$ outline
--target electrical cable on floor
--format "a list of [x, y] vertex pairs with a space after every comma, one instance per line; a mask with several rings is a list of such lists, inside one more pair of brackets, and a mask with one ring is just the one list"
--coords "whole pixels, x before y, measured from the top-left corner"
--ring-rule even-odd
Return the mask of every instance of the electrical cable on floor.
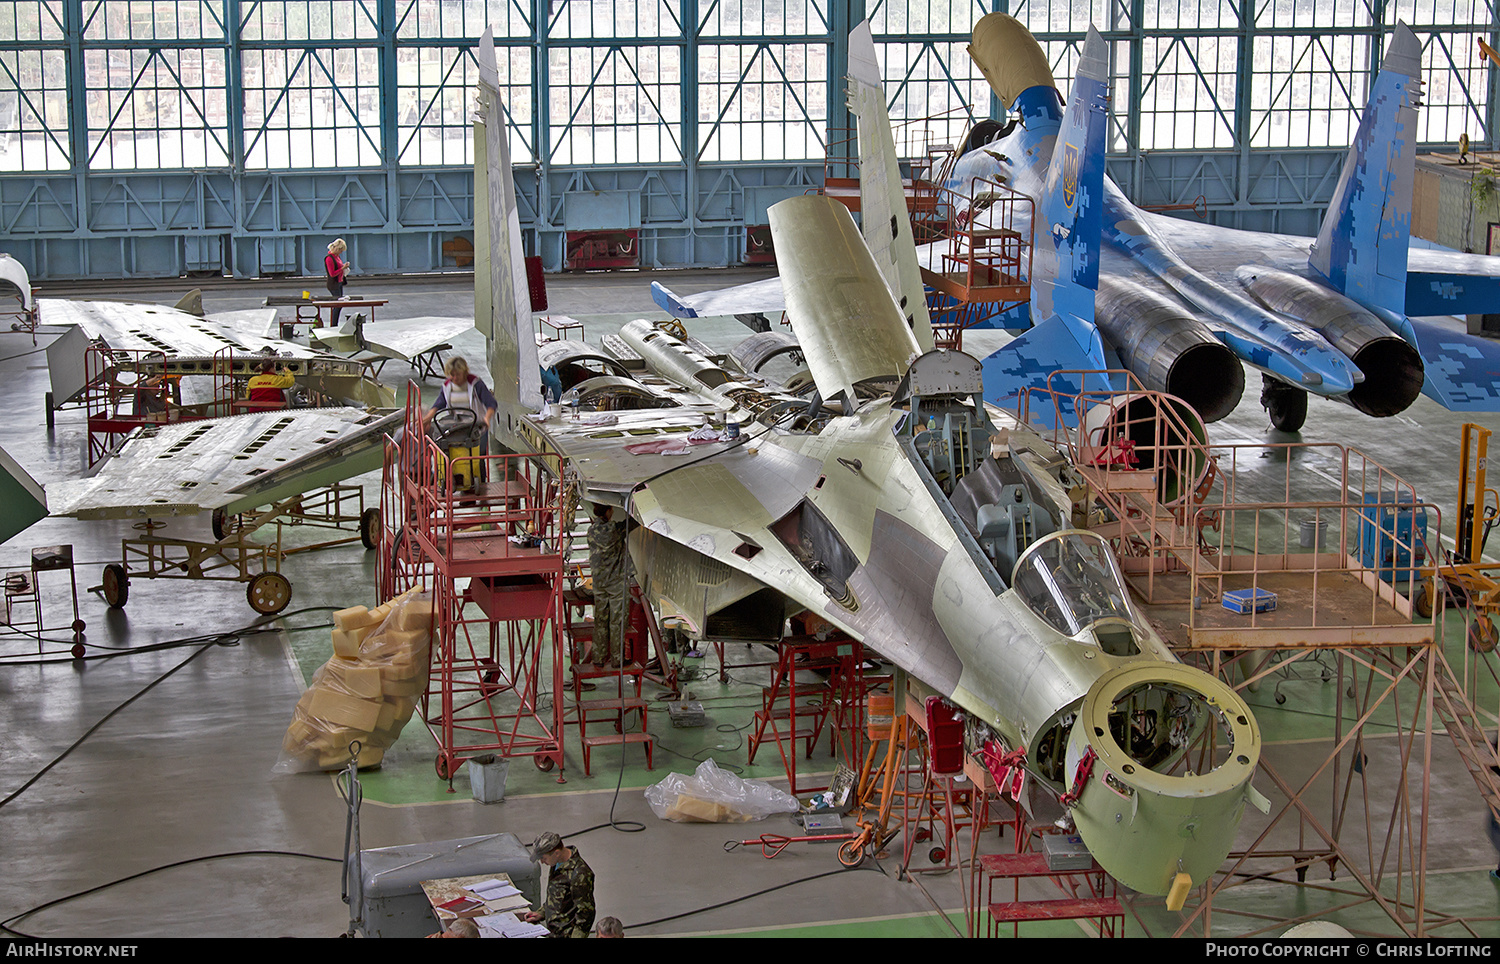
[[[129, 655], [143, 654], [195, 645], [203, 640], [216, 639], [223, 635], [236, 635], [247, 630], [241, 629], [225, 634], [208, 634], [136, 646], [111, 646], [95, 643], [87, 643], [87, 649], [102, 651], [96, 655], [72, 656], [70, 650], [62, 650], [33, 657], [29, 654], [0, 654], [0, 666], [51, 665], [63, 663], [87, 662]], [[70, 646], [74, 644], [74, 639], [51, 639], [19, 630], [21, 635], [46, 643]], [[289, 633], [331, 628], [335, 624], [327, 622], [300, 626], [282, 628]], [[308, 607], [289, 613], [273, 614], [272, 618], [281, 618], [302, 613], [323, 610], [336, 610], [333, 606]]]
[[0, 922], [0, 930], [26, 939], [37, 940], [47, 939], [15, 930], [11, 925], [28, 917], [55, 906], [128, 882], [162, 871], [201, 862], [245, 856], [284, 856], [338, 863], [342, 863], [342, 859], [298, 852], [273, 850], [247, 850], [199, 856], [158, 866], [86, 889], [45, 903], [22, 912]]
[[681, 919], [739, 903], [789, 887], [818, 880], [832, 876], [849, 873], [860, 872], [860, 868], [842, 868], [789, 881], [735, 898], [669, 916], [647, 921], [633, 923], [626, 925], [626, 930], [652, 926]]
[[[117, 714], [193, 661], [214, 646], [238, 646], [242, 636], [276, 630], [267, 624], [272, 620], [311, 611], [333, 609], [328, 606], [306, 608], [283, 614], [273, 614], [255, 621], [242, 628], [225, 633], [202, 635], [181, 640], [172, 640], [125, 652], [102, 654], [94, 659], [110, 658], [131, 653], [198, 645], [198, 649], [184, 660], [152, 681], [135, 694], [111, 710], [91, 726], [61, 753], [18, 788], [0, 800], [0, 808], [6, 806], [29, 788], [82, 744], [85, 740]], [[73, 660], [47, 660], [43, 662], [70, 662]]]

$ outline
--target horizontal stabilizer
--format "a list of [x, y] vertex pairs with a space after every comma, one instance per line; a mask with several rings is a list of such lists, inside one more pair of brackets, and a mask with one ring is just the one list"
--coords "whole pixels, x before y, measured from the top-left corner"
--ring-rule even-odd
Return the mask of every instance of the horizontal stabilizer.
[[762, 314], [769, 318], [779, 318], [786, 308], [785, 297], [779, 277], [774, 275], [768, 278], [726, 288], [690, 294], [679, 294], [653, 281], [652, 298], [658, 305], [675, 317], [689, 318]]
[[698, 313], [668, 288], [658, 282], [651, 282], [651, 295], [654, 302], [674, 317], [683, 318], [694, 318], [699, 317]]
[[[982, 366], [985, 400], [1008, 410], [1016, 410], [1020, 404], [1029, 405], [1032, 422], [1054, 428], [1056, 411], [1061, 410], [1063, 423], [1070, 426], [1076, 424], [1071, 398], [1083, 391], [1107, 391], [1111, 387], [1102, 372], [1109, 367], [1097, 330], [1090, 324], [1086, 331], [1074, 331], [1084, 323], [1055, 317], [1019, 336], [984, 360]], [[1048, 388], [1058, 392], [1058, 403], [1055, 407]]]
[[1492, 313], [1500, 301], [1500, 257], [1446, 251], [1412, 250], [1409, 257], [1405, 296], [1405, 313], [1410, 316], [1457, 315]]
[[1435, 321], [1413, 318], [1411, 323], [1425, 367], [1423, 393], [1451, 411], [1500, 412], [1500, 342], [1455, 331]]

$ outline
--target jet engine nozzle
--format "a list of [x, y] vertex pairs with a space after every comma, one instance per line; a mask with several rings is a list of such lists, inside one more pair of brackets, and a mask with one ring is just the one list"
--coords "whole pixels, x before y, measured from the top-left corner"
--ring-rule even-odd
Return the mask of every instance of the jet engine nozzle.
[[1250, 789], [1260, 750], [1260, 734], [1252, 712], [1229, 686], [1199, 670], [1181, 665], [1153, 661], [1127, 663], [1098, 678], [1082, 701], [1069, 740], [1066, 761], [1067, 785], [1075, 826], [1097, 861], [1118, 881], [1142, 893], [1166, 896], [1179, 872], [1187, 873], [1195, 886], [1208, 878], [1228, 856]]
[[1136, 470], [1157, 472], [1157, 494], [1162, 503], [1172, 504], [1190, 495], [1208, 478], [1211, 462], [1203, 419], [1183, 400], [1161, 392], [1135, 392], [1111, 395], [1100, 398], [1084, 397], [1081, 421], [1087, 445], [1107, 454], [1102, 457], [1121, 462]]
[[1245, 386], [1244, 369], [1238, 357], [1212, 334], [1208, 327], [1161, 294], [1131, 281], [1101, 274], [1096, 305], [1096, 322], [1120, 355], [1121, 363], [1151, 390], [1165, 392], [1183, 399], [1209, 423], [1226, 417], [1239, 403]]
[[1349, 391], [1345, 400], [1363, 414], [1386, 418], [1404, 411], [1420, 395], [1426, 375], [1420, 353], [1359, 303], [1312, 280], [1283, 271], [1255, 266], [1243, 266], [1236, 273], [1244, 288], [1268, 309], [1291, 318], [1316, 331], [1336, 349], [1351, 359], [1365, 377]]

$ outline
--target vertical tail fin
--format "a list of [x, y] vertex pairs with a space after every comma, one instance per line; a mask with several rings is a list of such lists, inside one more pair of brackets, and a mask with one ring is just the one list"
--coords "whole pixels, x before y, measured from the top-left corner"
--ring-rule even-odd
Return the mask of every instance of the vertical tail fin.
[[862, 234], [897, 304], [923, 351], [931, 350], [934, 344], [912, 228], [870, 26], [867, 21], [860, 23], [849, 35], [848, 104], [857, 117], [859, 158]]
[[534, 335], [509, 150], [509, 131], [499, 93], [499, 80], [492, 35], [487, 28], [479, 44], [480, 79], [475, 123], [475, 233], [476, 267], [475, 280], [476, 326], [485, 333], [488, 343], [488, 361], [497, 400], [505, 409], [532, 408], [541, 403], [540, 371]]
[[[1043, 192], [1034, 205], [1030, 317], [1034, 327], [984, 361], [985, 399], [1007, 406], [1029, 388], [1047, 388], [1049, 376], [1057, 370], [1101, 370], [1110, 366], [1093, 316], [1098, 283], [1102, 223], [1108, 62], [1106, 45], [1096, 30], [1090, 28], [1062, 124], [1055, 138]], [[1051, 379], [1052, 388], [1074, 393], [1090, 388], [1108, 388], [1105, 382], [1064, 377]]]
[[1309, 264], [1324, 276], [1335, 289], [1366, 306], [1404, 313], [1417, 133], [1416, 121], [1422, 86], [1420, 43], [1406, 23], [1398, 23], [1344, 164], [1338, 185], [1309, 257]]
[[1031, 301], [1033, 322], [1043, 322], [1057, 316], [1092, 323], [1098, 279], [1103, 201], [1104, 155], [1108, 65], [1104, 40], [1092, 27], [1086, 40], [1061, 127], [1057, 135], [1047, 173], [1045, 188], [1034, 209]]

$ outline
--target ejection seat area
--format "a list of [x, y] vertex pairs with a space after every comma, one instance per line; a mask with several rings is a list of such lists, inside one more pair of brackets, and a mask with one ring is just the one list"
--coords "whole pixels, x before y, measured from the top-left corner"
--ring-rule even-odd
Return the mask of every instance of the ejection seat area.
[[1058, 521], [1046, 505], [1044, 491], [1026, 464], [1011, 451], [1008, 430], [999, 428], [991, 421], [982, 399], [982, 379], [978, 361], [965, 353], [939, 350], [917, 358], [897, 390], [897, 402], [906, 404], [910, 413], [903, 424], [903, 448], [927, 474], [955, 528], [973, 539], [1003, 585], [1007, 584], [1021, 554], [1038, 539], [1058, 529]]

